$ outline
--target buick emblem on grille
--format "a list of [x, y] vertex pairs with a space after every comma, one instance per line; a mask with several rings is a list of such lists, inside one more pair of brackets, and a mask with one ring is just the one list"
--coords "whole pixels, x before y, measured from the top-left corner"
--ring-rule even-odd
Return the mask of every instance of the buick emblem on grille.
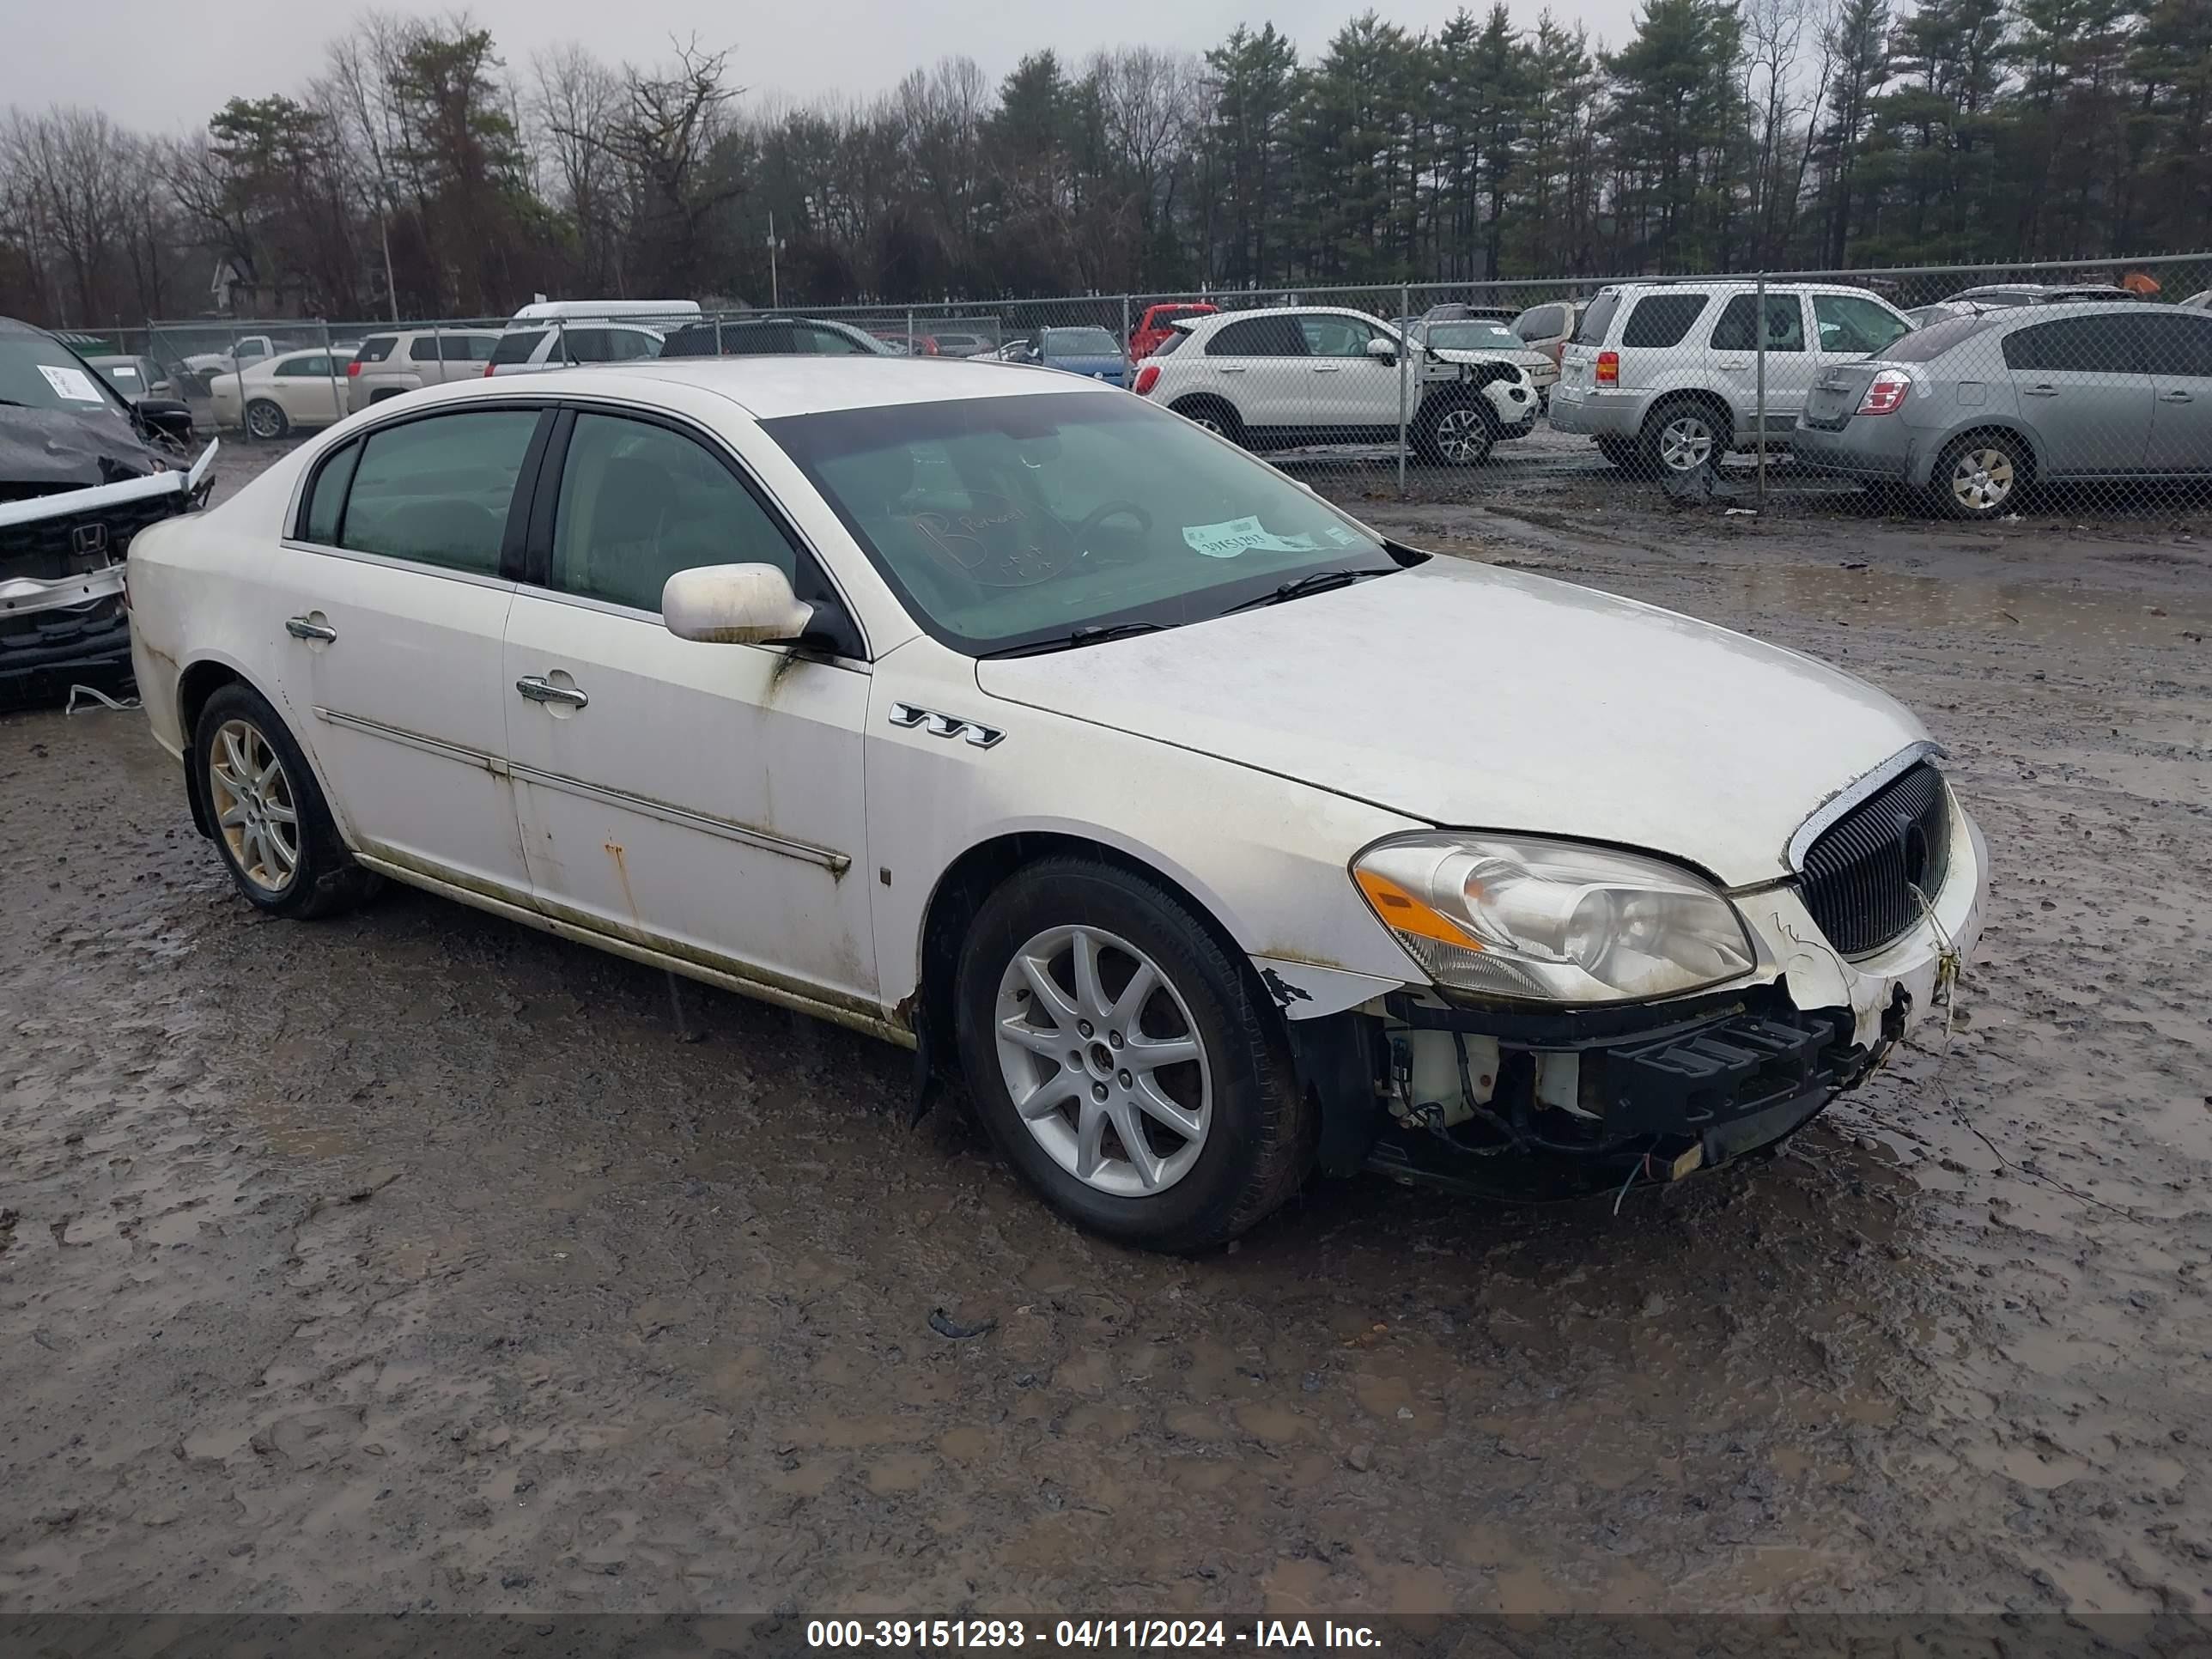
[[71, 549], [77, 555], [88, 556], [103, 552], [107, 545], [107, 526], [103, 523], [93, 522], [75, 526], [71, 532]]

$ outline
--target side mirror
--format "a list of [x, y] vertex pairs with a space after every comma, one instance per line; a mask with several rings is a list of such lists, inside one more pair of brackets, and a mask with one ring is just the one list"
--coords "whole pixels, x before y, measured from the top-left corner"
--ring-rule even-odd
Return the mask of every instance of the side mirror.
[[1370, 340], [1365, 347], [1366, 356], [1387, 362], [1395, 362], [1398, 355], [1397, 343], [1388, 338], [1377, 337]]
[[144, 424], [154, 431], [179, 442], [188, 441], [193, 434], [193, 419], [190, 405], [181, 400], [149, 397], [138, 399], [135, 407]]
[[815, 608], [797, 599], [788, 579], [778, 567], [760, 563], [706, 566], [675, 573], [665, 584], [661, 601], [665, 626], [678, 637], [696, 641], [759, 644], [797, 641], [814, 620]]

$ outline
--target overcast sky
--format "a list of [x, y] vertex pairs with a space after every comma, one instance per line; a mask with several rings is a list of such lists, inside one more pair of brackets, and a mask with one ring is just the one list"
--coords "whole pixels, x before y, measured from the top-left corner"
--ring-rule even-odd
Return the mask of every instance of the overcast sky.
[[[957, 52], [972, 56], [994, 77], [1010, 69], [1024, 52], [1047, 46], [1078, 58], [1097, 46], [1141, 43], [1197, 52], [1216, 44], [1238, 22], [1273, 21], [1310, 56], [1364, 0], [1285, 0], [1262, 9], [1243, 0], [1115, 0], [1097, 8], [978, 0], [814, 0], [704, 4], [690, 0], [477, 0], [469, 15], [491, 31], [511, 68], [523, 70], [537, 49], [573, 39], [611, 62], [648, 62], [666, 54], [669, 36], [698, 33], [704, 46], [730, 48], [732, 78], [754, 95], [781, 94], [801, 101], [825, 94], [867, 95], [889, 88], [910, 69]], [[353, 8], [287, 0], [106, 0], [88, 9], [48, 0], [0, 0], [0, 102], [36, 109], [55, 103], [94, 105], [137, 129], [171, 132], [202, 124], [228, 97], [292, 91], [320, 67], [325, 41], [349, 27]], [[1635, 0], [1553, 0], [1554, 12], [1617, 45], [1628, 33]], [[1435, 27], [1457, 9], [1457, 0], [1389, 0], [1377, 8], [1385, 18], [1407, 28]], [[1533, 26], [1543, 0], [1509, 0], [1516, 21]]]

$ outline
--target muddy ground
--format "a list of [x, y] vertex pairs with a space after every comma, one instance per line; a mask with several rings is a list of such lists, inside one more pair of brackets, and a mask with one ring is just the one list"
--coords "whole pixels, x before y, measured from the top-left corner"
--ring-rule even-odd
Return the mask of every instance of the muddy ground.
[[[1946, 744], [1996, 858], [1996, 893], [1958, 1017], [1764, 1165], [1570, 1210], [1504, 1212], [1370, 1180], [1319, 1186], [1227, 1255], [1168, 1261], [1093, 1243], [1030, 1200], [956, 1113], [905, 1128], [908, 1058], [838, 1030], [692, 987], [683, 1042], [660, 975], [410, 892], [318, 926], [258, 921], [188, 825], [177, 775], [131, 714], [14, 713], [0, 733], [0, 1610], [360, 1608], [1108, 1613], [1745, 1608], [2212, 1610], [2212, 1029], [2211, 530], [2152, 505], [2086, 531], [2063, 512], [1983, 531], [1886, 520], [1833, 501], [1753, 520], [1683, 514], [1606, 477], [1530, 472], [1477, 498], [1367, 509], [1413, 541], [1562, 574], [1747, 629], [1861, 672], [1916, 706]], [[936, 1310], [988, 1332], [956, 1341], [932, 1329]]]

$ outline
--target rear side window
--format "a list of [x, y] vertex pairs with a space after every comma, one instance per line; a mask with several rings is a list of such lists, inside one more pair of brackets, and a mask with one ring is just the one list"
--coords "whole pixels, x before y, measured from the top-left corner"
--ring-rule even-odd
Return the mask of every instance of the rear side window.
[[1623, 329], [1622, 347], [1653, 349], [1673, 347], [1681, 342], [1708, 303], [1710, 296], [1703, 293], [1670, 293], [1644, 296], [1637, 301]]
[[439, 362], [438, 341], [433, 336], [421, 336], [410, 342], [409, 356], [412, 362]]
[[[1728, 301], [1713, 328], [1710, 343], [1715, 351], [1755, 352], [1759, 348], [1755, 316], [1759, 299], [1755, 294], [1740, 294]], [[1765, 349], [1774, 352], [1802, 352], [1804, 349], [1802, 305], [1797, 295], [1766, 295]]]
[[724, 328], [720, 348], [726, 355], [793, 355], [801, 350], [793, 327], [787, 323], [738, 325]]
[[373, 336], [365, 339], [358, 349], [355, 361], [364, 363], [381, 362], [388, 357], [396, 344], [396, 336]]
[[337, 545], [342, 512], [349, 486], [360, 458], [362, 445], [356, 442], [348, 444], [325, 462], [317, 475], [308, 502], [303, 534], [307, 541], [325, 546]]
[[1620, 303], [1620, 295], [1616, 292], [1607, 291], [1600, 294], [1587, 306], [1572, 337], [1572, 343], [1583, 345], [1602, 345]]
[[1273, 314], [1238, 320], [1224, 325], [1208, 338], [1205, 355], [1234, 356], [1305, 356], [1306, 339], [1296, 317]]
[[489, 360], [494, 364], [524, 364], [531, 362], [538, 345], [545, 340], [548, 331], [538, 330], [505, 333], [500, 337]]
[[491, 410], [435, 416], [379, 430], [365, 438], [343, 511], [341, 547], [483, 575], [497, 574], [506, 522], [516, 481], [540, 416], [533, 410]]
[[1542, 306], [1524, 311], [1510, 325], [1516, 334], [1524, 341], [1553, 337], [1565, 332], [1565, 308], [1560, 306]]
[[2121, 374], [2144, 373], [2133, 317], [2114, 314], [2065, 319], [2017, 329], [2004, 338], [2002, 351], [2007, 367], [2014, 371], [2083, 372]]
[[497, 337], [485, 334], [464, 336], [446, 336], [441, 340], [444, 359], [448, 362], [482, 362], [489, 361], [497, 343]]

